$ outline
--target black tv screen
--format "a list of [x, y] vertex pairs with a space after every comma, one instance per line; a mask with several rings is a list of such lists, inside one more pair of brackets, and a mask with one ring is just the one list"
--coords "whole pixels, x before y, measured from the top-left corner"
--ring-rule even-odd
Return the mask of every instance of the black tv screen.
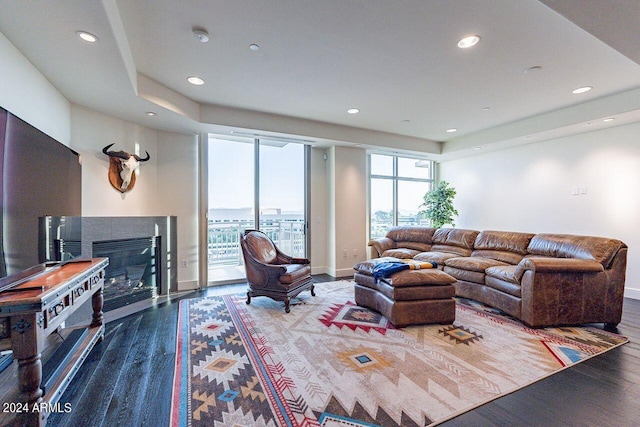
[[39, 216], [77, 216], [81, 214], [81, 167], [79, 154], [4, 109], [0, 108], [0, 173], [1, 209], [2, 215], [0, 219], [0, 277], [16, 274], [43, 261], [39, 259], [38, 241]]

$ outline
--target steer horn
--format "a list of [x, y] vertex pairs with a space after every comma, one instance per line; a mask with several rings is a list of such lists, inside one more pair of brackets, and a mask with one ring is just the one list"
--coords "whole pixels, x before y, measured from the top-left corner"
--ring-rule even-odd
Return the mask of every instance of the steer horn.
[[146, 156], [145, 158], [141, 158], [137, 155], [134, 154], [133, 157], [140, 162], [145, 162], [149, 160], [150, 158], [150, 156], [148, 152], [146, 151], [145, 150]]
[[109, 148], [115, 144], [113, 143], [104, 147], [102, 150], [103, 153], [111, 157], [117, 157], [126, 160], [131, 156], [123, 151], [118, 152], [112, 151], [108, 151]]
[[[113, 151], [108, 151], [109, 148], [115, 144], [115, 142], [104, 147], [102, 150], [103, 153], [111, 157], [117, 157], [126, 160], [130, 158], [131, 154], [121, 151], [117, 152]], [[145, 162], [151, 159], [148, 151], [145, 151], [147, 157], [142, 158], [137, 155], [133, 154], [133, 156], [137, 161], [141, 162]]]

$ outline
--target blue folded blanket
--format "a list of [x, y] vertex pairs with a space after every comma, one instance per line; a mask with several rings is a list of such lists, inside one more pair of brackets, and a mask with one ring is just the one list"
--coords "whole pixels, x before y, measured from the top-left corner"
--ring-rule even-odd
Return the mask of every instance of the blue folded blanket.
[[413, 269], [437, 268], [437, 264], [433, 262], [423, 262], [411, 260], [399, 261], [383, 262], [376, 265], [373, 269], [373, 276], [375, 280], [389, 277], [393, 274], [404, 270]]

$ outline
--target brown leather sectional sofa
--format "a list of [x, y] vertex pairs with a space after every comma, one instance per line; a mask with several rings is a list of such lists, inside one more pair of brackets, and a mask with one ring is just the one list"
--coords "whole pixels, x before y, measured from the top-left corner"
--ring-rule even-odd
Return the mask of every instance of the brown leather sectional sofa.
[[445, 228], [409, 227], [392, 227], [384, 238], [371, 240], [373, 257], [386, 256], [436, 262], [440, 269], [457, 279], [455, 286], [457, 296], [473, 299], [499, 309], [534, 327], [604, 323], [611, 329], [621, 321], [627, 257], [627, 245], [618, 239], [562, 234], [540, 234], [499, 231], [481, 231]]

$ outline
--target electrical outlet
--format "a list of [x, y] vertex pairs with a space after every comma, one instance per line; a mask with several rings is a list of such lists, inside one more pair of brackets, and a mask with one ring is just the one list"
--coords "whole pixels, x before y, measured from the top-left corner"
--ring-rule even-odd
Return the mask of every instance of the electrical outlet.
[[182, 266], [183, 268], [187, 268], [188, 266], [188, 261], [187, 259], [183, 259], [182, 262]]

